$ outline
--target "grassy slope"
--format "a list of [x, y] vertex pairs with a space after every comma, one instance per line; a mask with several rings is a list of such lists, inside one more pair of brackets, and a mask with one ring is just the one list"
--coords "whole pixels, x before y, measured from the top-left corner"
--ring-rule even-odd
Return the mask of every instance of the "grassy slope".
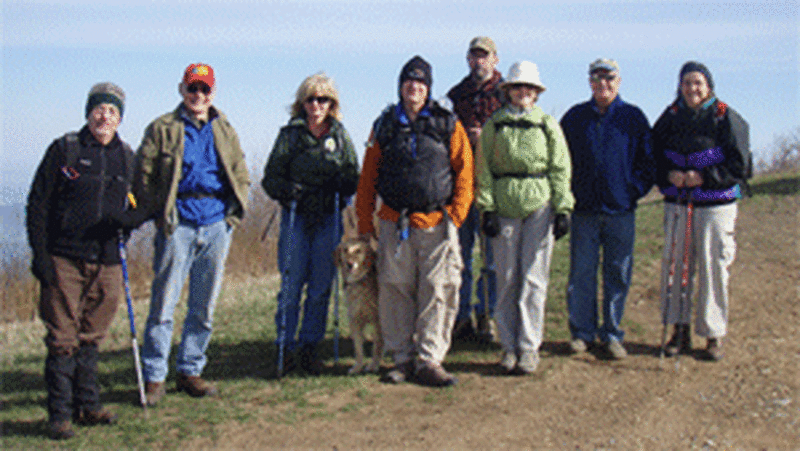
[[[44, 327], [38, 322], [6, 324], [0, 330], [4, 351], [0, 356], [0, 383], [2, 398], [0, 445], [3, 449], [58, 448], [178, 448], [188, 440], [204, 436], [214, 443], [215, 425], [237, 421], [245, 426], [252, 420], [256, 406], [271, 406], [269, 420], [278, 423], [300, 423], [309, 418], [332, 417], [378, 401], [376, 376], [345, 377], [352, 353], [349, 340], [342, 340], [340, 350], [343, 357], [330, 374], [317, 378], [290, 376], [279, 382], [273, 380], [275, 295], [278, 285], [277, 278], [225, 284], [216, 312], [215, 334], [209, 352], [209, 364], [204, 375], [218, 382], [225, 400], [206, 400], [188, 403], [184, 395], [171, 394], [145, 418], [138, 406], [126, 311], [122, 305], [103, 350], [99, 369], [104, 401], [120, 415], [120, 425], [78, 431], [78, 436], [66, 443], [53, 443], [45, 438], [44, 386], [42, 372], [45, 350], [41, 339]], [[638, 297], [653, 297], [652, 279], [658, 274], [660, 250], [662, 245], [661, 221], [662, 205], [656, 201], [642, 205], [638, 212], [635, 274], [630, 303]], [[546, 342], [563, 341], [567, 336], [564, 298], [568, 266], [568, 241], [560, 240], [554, 254], [546, 327]], [[754, 198], [746, 202], [753, 208], [743, 209], [761, 215], [769, 215], [769, 206], [779, 202], [781, 195], [800, 195], [800, 173], [759, 179], [754, 185]], [[472, 361], [491, 361], [497, 358], [497, 351], [459, 345], [451, 351], [447, 361], [459, 371]], [[144, 321], [146, 302], [136, 303], [136, 323], [140, 332]], [[333, 392], [353, 392], [352, 399], [344, 403], [332, 404]], [[627, 322], [630, 340], [641, 339], [638, 324]], [[332, 338], [323, 343], [329, 366], [333, 365]], [[446, 402], [447, 393], [431, 394], [430, 403]], [[342, 305], [342, 336], [348, 337], [345, 311]], [[185, 312], [179, 308], [175, 323], [180, 325]], [[326, 337], [334, 337], [331, 325]]]

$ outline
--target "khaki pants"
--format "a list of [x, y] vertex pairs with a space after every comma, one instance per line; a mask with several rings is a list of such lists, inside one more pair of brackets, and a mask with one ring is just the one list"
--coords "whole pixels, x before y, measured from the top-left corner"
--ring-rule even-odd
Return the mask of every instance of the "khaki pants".
[[408, 238], [399, 243], [396, 223], [381, 220], [378, 259], [379, 301], [380, 320], [384, 341], [396, 364], [404, 363], [416, 358], [418, 367], [426, 362], [441, 363], [450, 347], [452, 329], [456, 315], [463, 263], [461, 259], [457, 228], [448, 218], [443, 223], [428, 229], [411, 229]]
[[[707, 207], [695, 207], [692, 222], [692, 233], [689, 251], [689, 272], [687, 301], [681, 306], [680, 294], [687, 206], [667, 203], [664, 210], [665, 243], [662, 262], [662, 282], [661, 287], [662, 313], [666, 318], [668, 324], [690, 324], [692, 305], [691, 301], [694, 284], [694, 277], [697, 273], [697, 303], [696, 332], [699, 336], [709, 338], [719, 338], [725, 336], [727, 331], [729, 304], [728, 288], [731, 265], [735, 259], [736, 245], [734, 238], [734, 231], [738, 208], [736, 203]], [[669, 277], [673, 234], [677, 234], [674, 252], [676, 262], [669, 302], [667, 302], [667, 289]]]
[[45, 344], [52, 355], [71, 355], [81, 345], [89, 344], [97, 345], [103, 340], [114, 317], [119, 302], [123, 295], [123, 285], [121, 265], [105, 265], [53, 256], [57, 280], [55, 284], [47, 287], [42, 286], [39, 309], [41, 318], [47, 329]]
[[492, 239], [497, 286], [497, 300], [495, 312], [499, 336], [504, 351], [515, 355], [538, 351], [543, 340], [545, 312], [551, 260], [554, 244], [552, 229], [554, 214], [551, 207], [547, 206], [535, 211], [526, 218], [518, 219], [499, 217], [501, 233]]

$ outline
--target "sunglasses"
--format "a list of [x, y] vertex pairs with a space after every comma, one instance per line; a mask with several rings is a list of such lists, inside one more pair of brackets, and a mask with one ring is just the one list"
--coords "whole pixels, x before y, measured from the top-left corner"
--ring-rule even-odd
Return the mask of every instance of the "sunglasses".
[[612, 74], [608, 74], [596, 73], [591, 75], [590, 80], [593, 82], [599, 82], [603, 80], [608, 81], [612, 81], [616, 79], [616, 75]]
[[315, 96], [317, 97], [312, 96], [305, 99], [305, 103], [309, 103], [310, 104], [316, 102], [320, 104], [324, 104], [329, 102], [332, 100], [328, 97], [322, 96]]
[[205, 84], [201, 83], [196, 83], [187, 87], [188, 92], [193, 94], [198, 92], [199, 91], [206, 95], [210, 94], [212, 88]]

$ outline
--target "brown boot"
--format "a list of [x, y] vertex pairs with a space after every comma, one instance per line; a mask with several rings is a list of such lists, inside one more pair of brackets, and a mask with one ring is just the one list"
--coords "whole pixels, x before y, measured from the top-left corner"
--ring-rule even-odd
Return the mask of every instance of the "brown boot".
[[102, 407], [99, 411], [90, 411], [86, 410], [82, 411], [77, 421], [78, 424], [87, 426], [102, 425], [100, 424], [107, 425], [115, 424], [119, 417], [114, 413]]
[[148, 406], [154, 406], [166, 395], [165, 382], [146, 382], [145, 387], [146, 402]]
[[673, 335], [665, 347], [665, 355], [669, 357], [679, 354], [683, 354], [688, 353], [691, 349], [691, 335], [690, 326], [687, 324], [675, 324]]
[[416, 379], [419, 384], [434, 387], [446, 387], [456, 385], [458, 381], [456, 377], [446, 371], [441, 364], [430, 362], [428, 362], [418, 369], [416, 373]]
[[722, 338], [710, 338], [707, 340], [706, 353], [708, 359], [714, 361], [720, 361], [724, 356], [723, 345]]
[[65, 440], [74, 437], [75, 433], [72, 427], [71, 421], [60, 421], [50, 422], [48, 425], [48, 429], [50, 438], [54, 440]]
[[176, 388], [178, 392], [183, 391], [193, 397], [197, 397], [214, 396], [218, 395], [218, 390], [213, 384], [204, 380], [199, 376], [190, 376], [179, 373], [178, 372], [176, 380]]

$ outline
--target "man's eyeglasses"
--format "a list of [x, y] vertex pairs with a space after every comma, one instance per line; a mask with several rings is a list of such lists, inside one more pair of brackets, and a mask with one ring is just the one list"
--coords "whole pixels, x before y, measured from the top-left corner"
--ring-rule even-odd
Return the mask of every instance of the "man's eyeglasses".
[[610, 82], [616, 79], [616, 75], [615, 74], [603, 73], [595, 73], [591, 75], [590, 80], [593, 82], [599, 82], [603, 80]]
[[210, 94], [212, 88], [205, 84], [201, 83], [196, 83], [187, 87], [188, 92], [193, 94], [198, 92], [199, 91], [206, 95]]
[[305, 102], [309, 104], [316, 102], [320, 104], [325, 104], [331, 101], [332, 100], [328, 97], [322, 96], [313, 96], [305, 99]]

